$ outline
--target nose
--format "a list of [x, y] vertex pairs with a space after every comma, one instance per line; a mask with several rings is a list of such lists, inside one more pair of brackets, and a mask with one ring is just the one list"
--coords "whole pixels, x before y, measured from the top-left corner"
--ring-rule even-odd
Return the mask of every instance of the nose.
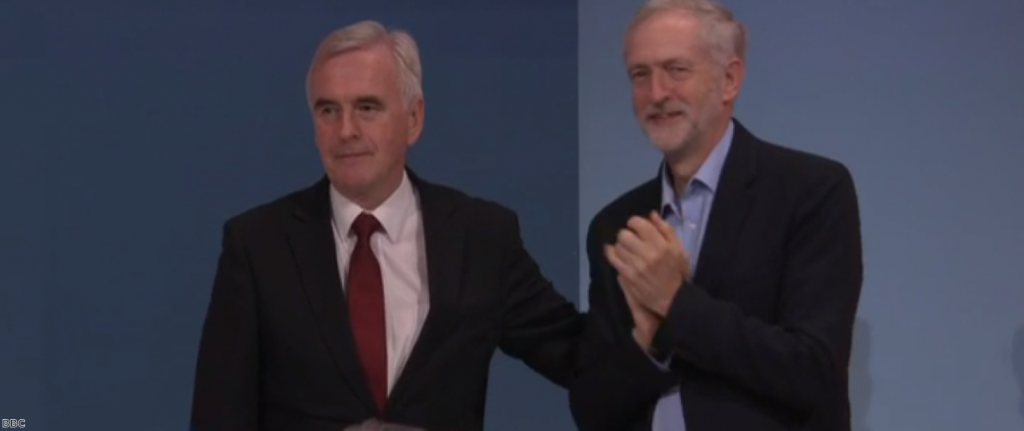
[[338, 130], [341, 139], [346, 141], [360, 138], [360, 128], [352, 110], [344, 110], [341, 114], [339, 119], [340, 121], [340, 126]]
[[656, 103], [664, 102], [669, 96], [669, 87], [666, 78], [665, 73], [659, 70], [655, 70], [651, 75], [651, 79], [649, 81], [649, 94], [652, 100]]

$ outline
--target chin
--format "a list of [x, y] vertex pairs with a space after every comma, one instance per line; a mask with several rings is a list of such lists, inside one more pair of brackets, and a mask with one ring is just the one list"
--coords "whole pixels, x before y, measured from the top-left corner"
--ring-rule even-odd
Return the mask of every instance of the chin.
[[675, 141], [658, 143], [655, 143], [656, 148], [666, 155], [676, 155], [684, 153], [687, 153], [687, 149], [691, 146], [687, 142], [678, 140]]
[[664, 153], [670, 153], [678, 151], [684, 148], [689, 140], [691, 129], [682, 129], [677, 128], [670, 130], [660, 129], [662, 130], [654, 130], [652, 127], [645, 130], [648, 138], [653, 144], [657, 148]]
[[370, 187], [374, 182], [376, 178], [370, 172], [366, 172], [356, 169], [337, 169], [329, 176], [333, 185], [340, 191], [347, 191], [349, 192], [363, 190]]

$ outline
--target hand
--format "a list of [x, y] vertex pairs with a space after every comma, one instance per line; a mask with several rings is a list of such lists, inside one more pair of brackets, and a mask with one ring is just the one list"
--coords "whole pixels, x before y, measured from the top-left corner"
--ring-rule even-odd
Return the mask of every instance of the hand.
[[664, 318], [676, 293], [689, 273], [689, 258], [673, 228], [664, 221], [656, 212], [652, 212], [649, 219], [634, 216], [629, 220], [627, 229], [620, 230], [617, 242], [614, 246], [606, 246], [606, 257], [619, 273], [620, 284], [644, 307], [652, 311], [660, 318]]
[[[634, 323], [632, 334], [638, 345], [645, 351], [650, 351], [653, 343], [653, 339], [661, 321], [652, 311], [641, 305], [632, 292], [632, 289], [624, 288], [623, 292], [630, 310]], [[629, 282], [620, 277], [620, 284]]]

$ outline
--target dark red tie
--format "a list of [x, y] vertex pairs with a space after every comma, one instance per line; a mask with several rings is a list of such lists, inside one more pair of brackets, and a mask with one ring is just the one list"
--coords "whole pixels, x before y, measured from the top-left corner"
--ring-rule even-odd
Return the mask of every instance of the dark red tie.
[[380, 265], [370, 245], [371, 236], [382, 227], [379, 222], [373, 215], [363, 213], [353, 222], [352, 231], [357, 235], [357, 241], [350, 259], [347, 281], [347, 294], [350, 319], [361, 364], [375, 401], [379, 409], [383, 410], [387, 397], [387, 356], [384, 297]]

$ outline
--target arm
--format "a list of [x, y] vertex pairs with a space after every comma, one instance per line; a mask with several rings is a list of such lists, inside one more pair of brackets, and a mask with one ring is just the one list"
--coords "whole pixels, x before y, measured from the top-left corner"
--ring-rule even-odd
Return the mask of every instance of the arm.
[[514, 215], [509, 223], [502, 224], [508, 233], [503, 245], [507, 251], [503, 264], [503, 290], [505, 294], [503, 320], [504, 329], [500, 347], [507, 355], [523, 360], [527, 365], [561, 387], [567, 387], [578, 347], [579, 336], [582, 331], [583, 319], [573, 304], [560, 295], [540, 271], [539, 267], [523, 246], [518, 221]]
[[803, 412], [811, 411], [824, 394], [837, 390], [847, 369], [851, 347], [853, 326], [862, 282], [862, 258], [857, 198], [852, 178], [843, 168], [840, 174], [814, 187], [803, 208], [798, 210], [785, 252], [783, 276], [777, 308], [778, 323], [773, 325], [748, 317], [734, 304], [714, 299], [703, 286], [686, 283], [679, 289], [672, 301], [664, 322], [656, 335], [655, 345], [674, 350], [677, 357], [707, 371], [727, 378], [751, 391], [783, 403]]
[[623, 430], [645, 420], [647, 414], [664, 392], [678, 383], [676, 377], [658, 365], [639, 347], [632, 334], [634, 323], [622, 290], [617, 287], [613, 270], [605, 260], [597, 227], [600, 223], [596, 218], [588, 230], [587, 249], [590, 272], [589, 305], [588, 319], [577, 362], [576, 374], [570, 389], [570, 408], [576, 424], [582, 431]]
[[217, 271], [205, 321], [203, 326], [196, 367], [191, 418], [192, 430], [204, 431], [254, 430], [258, 428], [258, 343], [256, 305], [250, 268], [240, 238], [229, 226], [225, 225]]

